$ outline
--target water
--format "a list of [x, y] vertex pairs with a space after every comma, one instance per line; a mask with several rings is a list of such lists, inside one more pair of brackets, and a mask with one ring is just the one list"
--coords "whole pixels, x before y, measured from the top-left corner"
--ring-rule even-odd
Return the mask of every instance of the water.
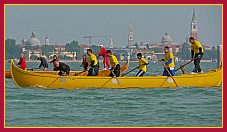
[[[44, 89], [35, 87], [21, 88], [15, 85], [11, 79], [5, 79], [6, 89], [6, 94], [5, 98], [6, 102], [5, 125], [8, 127], [65, 127], [103, 127], [107, 126], [118, 127], [177, 127], [181, 126], [188, 127], [194, 127], [198, 126], [203, 127], [222, 126], [222, 88], [195, 88], [191, 87], [187, 88], [173, 88], [135, 89], [80, 89], [76, 90], [56, 89]], [[150, 63], [148, 67], [148, 71], [146, 75], [158, 75], [162, 74], [163, 68], [160, 63]], [[217, 63], [200, 63], [204, 71], [215, 68]], [[72, 70], [80, 69], [80, 63], [66, 63], [70, 65]], [[187, 73], [191, 71], [193, 67], [193, 63], [186, 66]], [[28, 67], [37, 66], [40, 64], [38, 63], [27, 63]], [[137, 63], [130, 63], [129, 70], [137, 66]], [[134, 71], [128, 75], [135, 75], [138, 71]], [[9, 63], [6, 64], [6, 69], [9, 69]], [[181, 70], [176, 73], [181, 75]], [[176, 63], [176, 67], [178, 67], [180, 63]]]

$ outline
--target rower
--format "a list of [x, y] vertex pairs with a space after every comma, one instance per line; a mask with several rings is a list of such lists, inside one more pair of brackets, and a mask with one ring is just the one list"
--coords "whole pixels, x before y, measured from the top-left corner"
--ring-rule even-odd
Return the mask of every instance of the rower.
[[82, 62], [80, 66], [81, 67], [83, 67], [83, 71], [86, 71], [88, 66], [87, 58], [85, 54], [84, 54], [82, 58]]
[[88, 68], [88, 72], [87, 76], [97, 76], [98, 74], [98, 61], [95, 55], [93, 54], [91, 49], [87, 49], [87, 55], [89, 56], [87, 60], [88, 61], [88, 65], [87, 70]]
[[114, 77], [114, 76], [119, 77], [120, 75], [120, 66], [116, 57], [117, 56], [114, 56], [111, 50], [107, 50], [106, 52], [108, 57], [109, 57], [110, 63], [112, 67], [110, 70], [111, 71], [109, 75], [109, 76]]
[[[191, 38], [190, 36], [189, 41], [191, 44], [191, 60], [192, 60], [194, 59], [194, 62], [195, 67], [191, 74], [195, 74], [203, 72], [202, 71], [200, 66], [200, 62], [203, 55], [204, 51], [202, 47], [202, 46], [198, 40], [195, 40], [192, 36]], [[196, 59], [195, 60], [194, 58], [195, 55], [195, 58], [198, 58]]]
[[172, 51], [171, 53], [168, 46], [165, 46], [164, 49], [165, 54], [164, 55], [164, 59], [161, 60], [164, 61], [164, 67], [163, 76], [169, 76], [167, 69], [168, 69], [171, 75], [174, 76], [175, 74], [174, 66], [175, 68], [174, 63], [174, 57]]
[[144, 58], [143, 58], [141, 53], [139, 53], [138, 52], [137, 57], [139, 60], [139, 66], [137, 67], [139, 70], [139, 71], [136, 75], [136, 77], [143, 76], [146, 72], [146, 65], [148, 65], [149, 64], [147, 60]]
[[99, 51], [98, 56], [102, 56], [103, 58], [104, 69], [102, 70], [107, 70], [106, 68], [106, 64], [107, 66], [110, 70], [110, 65], [108, 59], [108, 57], [106, 53], [106, 48], [102, 45], [100, 45], [100, 53]]
[[55, 61], [54, 64], [56, 66], [56, 70], [57, 70], [61, 71], [57, 74], [61, 76], [65, 76], [69, 75], [70, 69], [70, 67], [64, 63], [58, 62], [60, 61]]
[[18, 63], [19, 67], [23, 69], [24, 71], [26, 68], [26, 62], [24, 56], [24, 54], [22, 52], [20, 55], [20, 61]]
[[36, 59], [41, 61], [41, 62], [39, 66], [39, 68], [40, 70], [41, 66], [43, 66], [43, 71], [46, 71], [48, 67], [48, 64], [46, 60], [42, 57], [39, 57]]
[[55, 62], [55, 61], [59, 61], [57, 57], [57, 55], [53, 55], [53, 59], [48, 63], [53, 63], [54, 69], [52, 70], [57, 71], [57, 69], [55, 65], [54, 66]]

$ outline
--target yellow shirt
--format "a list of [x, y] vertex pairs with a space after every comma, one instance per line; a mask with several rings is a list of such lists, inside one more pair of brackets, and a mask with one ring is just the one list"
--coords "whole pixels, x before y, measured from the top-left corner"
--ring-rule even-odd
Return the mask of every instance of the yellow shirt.
[[140, 65], [139, 70], [144, 70], [142, 71], [146, 72], [146, 65], [142, 65], [147, 63], [147, 60], [143, 58], [139, 59], [139, 67]]
[[202, 52], [204, 52], [203, 48], [202, 47], [202, 46], [199, 41], [194, 40], [194, 42], [195, 43], [191, 44], [191, 50], [194, 50], [194, 53], [199, 53], [199, 48], [201, 47], [202, 48]]
[[114, 64], [115, 62], [117, 66], [118, 63], [119, 65], [117, 58], [113, 55], [112, 54], [109, 58], [110, 62], [113, 68]]
[[92, 61], [94, 60], [94, 65], [96, 65], [98, 61], [97, 60], [96, 56], [93, 54], [92, 54], [88, 57], [87, 62], [88, 60], [88, 66], [90, 66]]
[[172, 53], [173, 52], [167, 52], [169, 53], [165, 53], [164, 56], [164, 62], [168, 62], [170, 58], [172, 58], [172, 62], [169, 64], [165, 64], [166, 67], [173, 68], [175, 67], [174, 62], [174, 57]]

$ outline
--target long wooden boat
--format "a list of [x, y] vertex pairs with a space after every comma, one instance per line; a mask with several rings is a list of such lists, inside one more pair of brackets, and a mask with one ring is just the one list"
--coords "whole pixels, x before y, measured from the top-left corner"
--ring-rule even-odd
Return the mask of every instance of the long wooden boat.
[[183, 74], [179, 76], [175, 76], [172, 78], [165, 76], [156, 76], [134, 77], [120, 77], [116, 78], [95, 76], [91, 77], [85, 76], [62, 76], [50, 74], [42, 74], [28, 71], [20, 69], [15, 65], [13, 60], [10, 65], [10, 69], [13, 81], [17, 86], [26, 87], [32, 87], [55, 88], [64, 88], [68, 89], [87, 88], [155, 88], [180, 87], [220, 87], [222, 80], [222, 67], [213, 70], [205, 73], [197, 74]]
[[[70, 76], [72, 76], [76, 74], [76, 75], [81, 76], [87, 76], [88, 72], [74, 71], [70, 71]], [[58, 71], [44, 71], [46, 72], [42, 71], [30, 71], [33, 72], [43, 74], [49, 74], [58, 75]], [[110, 74], [110, 70], [99, 70], [99, 72], [98, 76], [108, 76]], [[127, 62], [122, 66], [121, 67], [121, 71], [120, 71], [121, 73], [126, 71], [128, 69], [129, 65], [129, 61], [125, 61]], [[10, 71], [11, 70], [5, 70], [5, 78], [12, 78]]]

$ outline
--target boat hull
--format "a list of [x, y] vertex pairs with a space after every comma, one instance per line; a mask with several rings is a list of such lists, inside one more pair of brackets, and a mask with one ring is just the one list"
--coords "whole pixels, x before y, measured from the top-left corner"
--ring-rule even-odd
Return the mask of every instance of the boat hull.
[[[221, 83], [222, 79], [222, 68], [217, 69], [206, 73], [200, 74], [186, 74], [179, 76], [174, 76], [175, 83], [170, 77], [162, 76], [157, 76], [135, 77], [120, 77], [116, 78], [106, 77], [102, 77], [94, 76], [96, 77], [78, 76], [62, 76], [47, 74], [41, 74], [22, 70], [15, 66], [12, 61], [10, 66], [12, 78], [14, 82], [17, 86], [26, 87], [32, 87], [57, 88], [75, 89], [80, 88], [166, 88], [173, 87], [171, 88], [180, 87], [219, 87]], [[176, 86], [175, 81], [177, 84]]]

